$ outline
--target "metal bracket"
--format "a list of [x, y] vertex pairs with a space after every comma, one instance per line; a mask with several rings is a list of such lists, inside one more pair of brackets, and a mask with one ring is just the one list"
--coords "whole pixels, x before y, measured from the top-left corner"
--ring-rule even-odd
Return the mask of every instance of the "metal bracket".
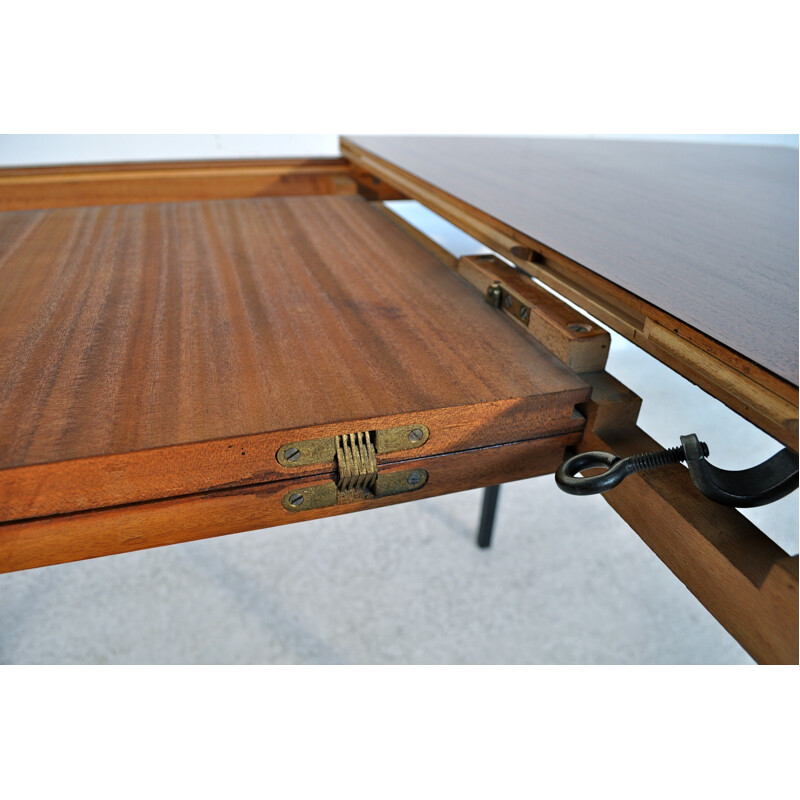
[[[318, 439], [287, 443], [279, 448], [276, 454], [276, 459], [283, 467], [292, 468], [333, 462], [337, 455], [337, 440], [342, 437], [333, 436]], [[369, 440], [376, 454], [383, 454], [421, 447], [428, 441], [430, 434], [429, 428], [423, 424], [418, 423], [410, 425], [372, 431], [354, 435], [362, 436]]]
[[511, 316], [527, 327], [530, 316], [530, 307], [523, 300], [518, 297], [499, 281], [495, 281], [487, 287], [485, 299], [488, 304], [496, 308], [504, 310]]
[[[282, 504], [287, 511], [301, 511], [364, 500], [379, 498], [419, 489], [427, 483], [428, 473], [422, 469], [396, 471], [380, 474], [376, 458], [376, 432], [358, 432], [333, 437], [334, 458], [338, 474], [335, 481], [328, 481], [319, 485], [289, 490], [283, 497]], [[390, 436], [382, 436], [381, 443], [385, 448], [389, 444], [400, 444], [395, 449], [408, 449], [407, 441], [413, 446], [427, 440], [428, 430], [422, 425], [389, 430]], [[312, 442], [284, 446], [279, 452], [285, 456], [294, 454], [291, 448], [299, 449], [299, 445], [316, 443]], [[404, 433], [404, 438], [397, 435], [398, 430]], [[315, 452], [328, 452], [320, 449]]]
[[412, 470], [395, 471], [377, 475], [372, 489], [364, 487], [341, 492], [334, 481], [287, 491], [282, 500], [283, 507], [289, 512], [297, 512], [366, 500], [370, 500], [413, 491], [420, 489], [427, 483], [429, 473], [425, 470], [417, 468]]
[[757, 507], [776, 501], [798, 488], [798, 455], [784, 448], [759, 465], [740, 471], [731, 471], [718, 468], [706, 461], [707, 449], [704, 453], [696, 434], [680, 436], [687, 463], [694, 484], [708, 498], [718, 503], [739, 508]]

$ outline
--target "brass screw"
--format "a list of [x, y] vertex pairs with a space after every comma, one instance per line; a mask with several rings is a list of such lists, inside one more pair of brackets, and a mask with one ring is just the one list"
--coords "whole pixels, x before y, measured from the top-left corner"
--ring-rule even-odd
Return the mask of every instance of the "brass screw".
[[412, 442], [417, 442], [421, 441], [424, 436], [424, 432], [418, 428], [414, 428], [416, 429], [411, 430], [408, 435], [408, 439]]
[[291, 462], [294, 462], [298, 460], [301, 454], [299, 449], [295, 447], [290, 447], [285, 449], [284, 453], [285, 459]]
[[421, 481], [421, 475], [417, 472], [413, 472], [408, 476], [407, 483], [411, 486], [417, 486]]
[[519, 317], [522, 321], [526, 321], [529, 316], [529, 308], [526, 306], [521, 306], [519, 310]]
[[296, 493], [291, 495], [289, 499], [289, 503], [293, 506], [301, 506], [304, 501], [304, 496], [300, 493]]

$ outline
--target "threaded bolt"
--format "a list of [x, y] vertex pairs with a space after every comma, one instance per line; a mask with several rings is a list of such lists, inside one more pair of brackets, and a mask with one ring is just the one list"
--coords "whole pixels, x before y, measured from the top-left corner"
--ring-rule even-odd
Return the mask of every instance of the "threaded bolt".
[[[628, 459], [630, 472], [639, 472], [685, 461], [686, 455], [682, 445], [677, 447], [632, 456]], [[704, 456], [709, 456], [709, 448], [705, 442], [700, 443]]]

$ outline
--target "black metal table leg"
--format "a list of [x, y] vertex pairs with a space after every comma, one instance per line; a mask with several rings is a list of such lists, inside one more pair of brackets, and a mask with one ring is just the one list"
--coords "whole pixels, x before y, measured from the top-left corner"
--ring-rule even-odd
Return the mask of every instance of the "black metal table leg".
[[489, 548], [491, 545], [500, 486], [486, 486], [483, 497], [481, 515], [477, 540], [477, 544], [479, 548]]

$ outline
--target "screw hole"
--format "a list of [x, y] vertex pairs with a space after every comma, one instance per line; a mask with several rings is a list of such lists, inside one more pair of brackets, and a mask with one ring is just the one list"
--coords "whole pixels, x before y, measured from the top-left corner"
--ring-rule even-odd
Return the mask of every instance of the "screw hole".
[[511, 254], [518, 259], [533, 263], [542, 263], [543, 259], [540, 253], [534, 251], [528, 247], [518, 245], [511, 248]]

